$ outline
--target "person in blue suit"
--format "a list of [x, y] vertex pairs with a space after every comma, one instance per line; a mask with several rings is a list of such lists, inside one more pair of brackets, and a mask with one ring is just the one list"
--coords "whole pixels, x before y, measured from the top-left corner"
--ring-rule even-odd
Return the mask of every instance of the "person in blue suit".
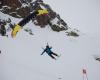
[[56, 60], [57, 59], [53, 56], [55, 56], [59, 57], [59, 55], [53, 52], [52, 53], [52, 49], [51, 51], [52, 47], [49, 47], [48, 43], [46, 47], [44, 50], [41, 55], [42, 55], [46, 52], [51, 58]]

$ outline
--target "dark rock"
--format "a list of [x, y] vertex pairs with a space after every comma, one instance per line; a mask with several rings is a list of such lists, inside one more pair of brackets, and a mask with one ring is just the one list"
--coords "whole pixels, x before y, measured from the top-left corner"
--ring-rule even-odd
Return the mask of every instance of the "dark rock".
[[78, 33], [74, 31], [69, 31], [71, 32], [65, 32], [67, 33], [67, 37], [68, 36], [78, 37], [80, 35]]

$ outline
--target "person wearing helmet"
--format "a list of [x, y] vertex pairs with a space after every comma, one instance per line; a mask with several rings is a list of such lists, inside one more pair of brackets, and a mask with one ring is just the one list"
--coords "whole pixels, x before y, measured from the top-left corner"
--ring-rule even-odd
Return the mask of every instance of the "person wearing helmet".
[[48, 46], [50, 45], [47, 44], [45, 49], [44, 50], [41, 55], [42, 55], [46, 52], [51, 58], [56, 60], [57, 59], [53, 56], [55, 56], [59, 57], [59, 55], [53, 52], [52, 51], [51, 49], [53, 48]]

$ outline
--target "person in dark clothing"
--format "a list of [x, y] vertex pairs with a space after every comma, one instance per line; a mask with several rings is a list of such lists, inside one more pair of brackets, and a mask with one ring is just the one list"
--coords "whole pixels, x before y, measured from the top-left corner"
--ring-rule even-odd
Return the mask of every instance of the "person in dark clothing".
[[[51, 51], [52, 47], [49, 47], [49, 45], [47, 44], [46, 48], [44, 50], [41, 55], [43, 55], [43, 53], [45, 53], [46, 52], [51, 58], [56, 60], [56, 58], [54, 56], [56, 56], [59, 57], [59, 55], [53, 52], [52, 52], [52, 50]], [[53, 55], [55, 55], [53, 56]]]

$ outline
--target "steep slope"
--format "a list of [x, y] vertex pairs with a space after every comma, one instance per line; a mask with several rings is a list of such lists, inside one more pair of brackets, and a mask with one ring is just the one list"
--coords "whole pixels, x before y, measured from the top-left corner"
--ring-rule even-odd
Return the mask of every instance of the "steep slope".
[[[62, 11], [61, 11], [58, 9], [57, 9], [60, 3], [63, 1], [62, 5], [63, 4], [65, 3], [70, 4], [66, 6], [68, 6], [75, 7], [76, 4], [80, 4], [79, 7], [81, 7], [81, 4], [85, 5], [86, 0], [81, 3], [82, 2], [77, 3], [76, 2], [74, 6], [70, 5], [75, 1], [70, 1], [66, 2], [65, 0], [59, 0], [57, 4], [58, 5], [52, 5], [57, 2], [56, 1], [52, 2], [52, 0], [48, 2], [54, 7], [65, 19], [66, 20], [68, 16], [68, 23], [71, 27], [76, 26], [79, 22], [80, 24], [80, 25], [76, 27], [84, 33], [85, 34], [81, 34], [81, 36], [77, 38], [71, 37], [66, 37], [65, 32], [61, 32], [57, 33], [58, 32], [53, 32], [50, 27], [45, 27], [47, 28], [42, 29], [39, 27], [35, 27], [31, 22], [24, 27], [30, 27], [32, 30], [34, 34], [34, 36], [32, 36], [28, 34], [23, 30], [20, 31], [15, 39], [10, 38], [2, 37], [0, 35], [0, 48], [2, 51], [2, 53], [0, 55], [0, 80], [60, 80], [58, 79], [65, 80], [81, 80], [83, 79], [82, 70], [84, 68], [86, 68], [89, 80], [100, 80], [100, 75], [99, 77], [100, 71], [100, 63], [94, 60], [93, 56], [92, 55], [96, 54], [100, 54], [99, 52], [100, 44], [100, 32], [98, 32], [99, 21], [98, 21], [99, 15], [96, 16], [98, 17], [97, 24], [93, 19], [94, 23], [91, 23], [92, 26], [89, 26], [90, 24], [85, 24], [86, 26], [83, 25], [82, 21], [85, 22], [86, 20], [86, 18], [89, 22], [90, 23], [92, 18], [88, 19], [87, 16], [85, 18], [79, 19], [79, 17], [85, 16], [84, 13], [82, 15], [78, 15], [82, 13], [81, 12], [76, 15], [76, 14], [69, 12], [72, 10], [68, 9], [69, 10], [64, 9], [65, 4], [61, 6]], [[48, 43], [46, 42], [50, 43], [48, 44], [54, 48], [52, 50], [58, 54], [61, 54], [61, 57], [56, 60], [56, 61], [51, 59], [47, 54], [45, 54], [42, 56], [40, 55], [43, 50], [42, 51], [42, 47], [45, 48], [45, 45]], [[11, 19], [15, 22], [17, 22], [20, 20], [18, 19], [13, 18]], [[76, 22], [76, 17], [74, 16], [79, 16]], [[90, 12], [86, 10], [86, 12], [90, 14]], [[62, 12], [63, 11], [64, 12], [65, 11], [64, 15]], [[74, 12], [73, 9], [74, 9], [73, 7], [72, 12]], [[93, 11], [93, 12], [98, 14], [98, 13]], [[94, 28], [94, 25], [98, 25], [96, 26]], [[93, 5], [91, 4], [89, 3], [89, 5]], [[94, 15], [90, 15], [90, 17], [92, 16]], [[68, 15], [65, 14], [69, 13], [68, 14]], [[86, 28], [88, 27], [89, 29]], [[91, 31], [90, 29], [91, 27]]]

